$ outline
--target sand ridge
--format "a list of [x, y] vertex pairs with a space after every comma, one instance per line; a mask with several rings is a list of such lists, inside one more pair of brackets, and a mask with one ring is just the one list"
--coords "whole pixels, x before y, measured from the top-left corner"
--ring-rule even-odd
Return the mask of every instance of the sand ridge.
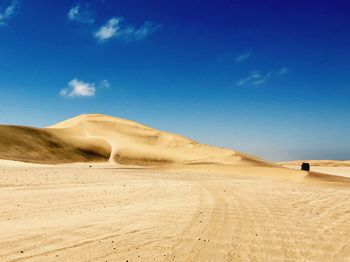
[[334, 167], [350, 167], [350, 160], [294, 160], [290, 161], [281, 161], [276, 163], [276, 164], [283, 165], [299, 165], [299, 166], [304, 162], [310, 163], [310, 165], [315, 166]]
[[99, 114], [84, 114], [45, 128], [40, 128], [13, 126], [0, 126], [0, 159], [15, 160], [36, 163], [50, 163], [48, 164], [83, 162], [106, 162], [117, 163], [126, 165], [157, 166], [178, 163], [207, 163], [249, 165], [271, 165], [256, 157], [231, 150], [200, 144], [192, 140], [179, 135], [157, 130], [147, 126], [131, 121]]

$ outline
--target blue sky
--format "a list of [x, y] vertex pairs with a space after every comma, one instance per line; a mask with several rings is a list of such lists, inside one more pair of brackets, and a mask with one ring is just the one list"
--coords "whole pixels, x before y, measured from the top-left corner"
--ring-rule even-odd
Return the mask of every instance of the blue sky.
[[182, 134], [200, 142], [239, 150], [260, 156], [269, 160], [302, 159], [350, 159], [350, 85], [350, 3], [346, 1], [235, 1], [231, 0], [211, 1], [175, 1], [153, 0], [144, 1], [126, 0], [122, 1], [102, 0], [89, 1], [19, 0], [0, 0], [0, 123], [37, 126], [42, 127], [82, 113], [101, 113], [134, 120], [160, 129]]

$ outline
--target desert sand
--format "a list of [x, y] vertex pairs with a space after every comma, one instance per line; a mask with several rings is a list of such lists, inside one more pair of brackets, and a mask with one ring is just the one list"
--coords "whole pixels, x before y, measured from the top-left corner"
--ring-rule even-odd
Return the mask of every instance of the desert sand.
[[305, 162], [309, 163], [311, 167], [311, 171], [328, 174], [333, 174], [333, 175], [349, 177], [350, 179], [350, 161], [348, 160], [341, 160], [343, 161], [337, 160], [294, 160], [296, 161], [291, 161], [277, 162], [276, 164], [289, 168], [294, 169], [300, 169], [302, 163]]
[[235, 151], [203, 145], [181, 136], [157, 130], [134, 122], [102, 115], [82, 115], [47, 128], [0, 126], [0, 164], [0, 261], [350, 261], [350, 177], [295, 170]]

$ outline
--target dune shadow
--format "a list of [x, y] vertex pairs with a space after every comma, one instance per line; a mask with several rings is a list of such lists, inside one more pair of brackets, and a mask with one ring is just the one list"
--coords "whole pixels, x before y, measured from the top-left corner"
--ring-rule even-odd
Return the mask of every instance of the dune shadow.
[[345, 177], [341, 176], [327, 174], [323, 173], [315, 172], [308, 172], [308, 175], [305, 176], [305, 179], [310, 180], [322, 182], [328, 182], [339, 183], [350, 186], [350, 178]]

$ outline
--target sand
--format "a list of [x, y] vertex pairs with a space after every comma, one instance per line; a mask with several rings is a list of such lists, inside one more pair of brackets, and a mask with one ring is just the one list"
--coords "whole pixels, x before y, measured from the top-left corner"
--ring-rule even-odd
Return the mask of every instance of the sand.
[[[235, 151], [207, 146], [177, 135], [159, 131], [129, 121], [97, 115], [84, 115], [48, 128], [36, 129], [25, 127], [13, 127], [11, 140], [0, 142], [0, 168], [0, 261], [350, 261], [350, 178], [334, 175], [300, 171], [265, 162], [258, 158]], [[5, 145], [11, 143], [11, 152], [6, 154]], [[9, 137], [9, 133], [0, 133], [0, 138]], [[56, 146], [47, 146], [53, 140]], [[23, 160], [30, 163], [18, 162], [13, 160]], [[27, 140], [18, 135], [26, 135]]]
[[288, 161], [280, 162], [276, 163], [276, 164], [289, 168], [299, 170], [303, 162], [306, 162], [310, 164], [310, 167], [311, 171], [320, 172], [318, 173], [332, 174], [338, 176], [350, 177], [350, 161], [330, 160], [296, 160], [294, 161]]
[[[350, 179], [350, 167], [343, 167], [325, 166], [311, 166], [311, 171], [314, 171], [319, 173], [330, 174], [338, 176], [349, 177]], [[300, 166], [298, 165], [282, 165], [285, 167], [298, 170], [300, 169]]]
[[315, 166], [320, 167], [350, 167], [350, 160], [296, 160], [292, 161], [289, 161], [277, 162], [277, 164], [282, 165], [296, 165], [300, 166], [303, 162], [307, 162], [308, 163], [312, 166], [315, 167]]
[[1, 188], [0, 193], [0, 261], [7, 261], [212, 261], [350, 261], [350, 195], [349, 184], [307, 179], [305, 172], [266, 167], [218, 167], [213, 165], [193, 168], [132, 168], [97, 165], [90, 167], [82, 165], [44, 166], [2, 165], [0, 169]]

